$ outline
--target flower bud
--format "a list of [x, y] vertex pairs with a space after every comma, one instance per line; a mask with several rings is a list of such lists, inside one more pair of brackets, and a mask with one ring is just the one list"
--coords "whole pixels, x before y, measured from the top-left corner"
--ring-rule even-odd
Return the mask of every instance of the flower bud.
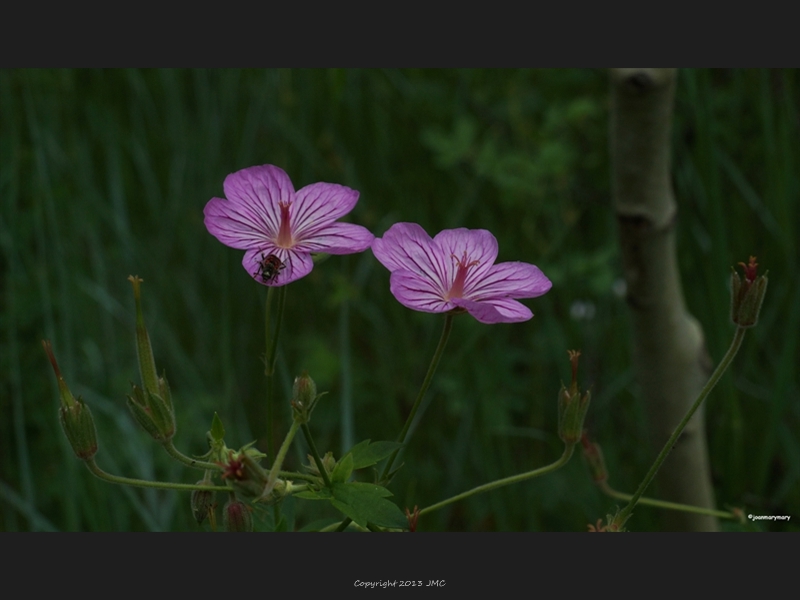
[[[193, 515], [199, 526], [208, 516], [210, 510], [213, 510], [214, 504], [215, 492], [208, 490], [193, 490], [191, 494], [191, 507]], [[212, 485], [209, 471], [206, 471], [204, 478], [198, 481], [196, 485]]]
[[607, 480], [608, 476], [602, 451], [598, 444], [590, 441], [587, 434], [584, 432], [581, 438], [581, 442], [583, 447], [583, 454], [590, 471], [593, 481], [598, 484]]
[[308, 374], [304, 372], [301, 376], [296, 377], [293, 386], [293, 395], [291, 403], [293, 410], [295, 420], [302, 424], [307, 423], [310, 419], [311, 414], [320, 396], [317, 393], [316, 384]]
[[572, 379], [569, 389], [562, 384], [558, 401], [559, 422], [558, 426], [560, 438], [567, 444], [575, 444], [581, 439], [583, 432], [583, 424], [590, 401], [590, 392], [586, 391], [581, 397], [577, 382], [577, 369], [580, 352], [570, 350], [568, 354], [572, 365]]
[[49, 341], [43, 341], [42, 343], [54, 370], [58, 382], [60, 397], [59, 419], [63, 430], [73, 450], [78, 458], [85, 460], [91, 459], [97, 453], [98, 447], [96, 430], [89, 407], [80, 398], [75, 399], [62, 376]]
[[245, 503], [235, 499], [227, 501], [223, 508], [223, 527], [226, 532], [253, 532], [253, 521], [250, 509]]
[[[127, 404], [135, 420], [156, 440], [161, 443], [171, 440], [175, 433], [176, 428], [174, 414], [172, 407], [160, 394], [139, 387], [132, 384], [132, 395], [128, 396]], [[169, 389], [166, 380], [162, 379], [165, 386], [165, 390], [169, 395]]]
[[77, 457], [83, 460], [91, 459], [96, 454], [98, 447], [96, 430], [89, 407], [78, 397], [74, 407], [62, 406], [59, 411], [61, 425]]
[[756, 257], [751, 256], [748, 264], [740, 263], [744, 272], [745, 278], [743, 282], [737, 273], [732, 268], [731, 285], [731, 320], [740, 327], [751, 327], [757, 324], [759, 314], [765, 294], [768, 282], [767, 275], [757, 276], [757, 268]]
[[140, 285], [144, 281], [137, 276], [129, 276], [127, 280], [131, 281], [134, 293], [136, 316], [136, 341], [137, 357], [140, 369], [141, 383], [145, 389], [153, 393], [159, 393], [160, 391], [154, 358], [148, 334], [144, 320], [141, 302]]

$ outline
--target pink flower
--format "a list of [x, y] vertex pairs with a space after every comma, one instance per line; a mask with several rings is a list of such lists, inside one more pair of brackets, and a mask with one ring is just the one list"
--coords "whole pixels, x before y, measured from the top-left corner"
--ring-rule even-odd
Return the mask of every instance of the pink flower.
[[360, 252], [368, 248], [374, 237], [365, 227], [335, 221], [350, 212], [358, 200], [359, 192], [341, 185], [329, 183], [313, 183], [296, 192], [287, 174], [281, 169], [271, 164], [243, 169], [227, 176], [223, 185], [226, 199], [213, 198], [205, 205], [204, 222], [209, 232], [225, 245], [246, 251], [242, 263], [246, 271], [258, 282], [270, 286], [282, 286], [305, 276], [312, 270], [313, 265], [310, 253], [346, 254]]
[[438, 313], [459, 309], [467, 311], [482, 323], [519, 322], [530, 319], [533, 315], [529, 309], [514, 299], [539, 297], [552, 288], [552, 284], [536, 265], [520, 262], [509, 262], [494, 264], [498, 251], [497, 239], [488, 231], [462, 228], [442, 231], [432, 239], [419, 225], [412, 223], [396, 223], [380, 238], [376, 238], [371, 245], [374, 255], [391, 272], [390, 289], [399, 302], [410, 309]]

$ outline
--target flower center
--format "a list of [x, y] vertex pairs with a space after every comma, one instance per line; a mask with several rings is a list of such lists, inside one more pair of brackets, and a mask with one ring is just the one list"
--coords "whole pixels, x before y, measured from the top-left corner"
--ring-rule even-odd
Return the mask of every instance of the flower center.
[[469, 269], [480, 264], [479, 260], [468, 261], [467, 256], [465, 251], [460, 259], [454, 255], [450, 255], [456, 264], [456, 274], [452, 285], [446, 295], [446, 299], [455, 298], [463, 298], [464, 286]]
[[294, 246], [294, 242], [291, 229], [289, 209], [291, 202], [279, 202], [280, 214], [280, 225], [276, 241], [276, 245], [282, 248], [289, 249]]

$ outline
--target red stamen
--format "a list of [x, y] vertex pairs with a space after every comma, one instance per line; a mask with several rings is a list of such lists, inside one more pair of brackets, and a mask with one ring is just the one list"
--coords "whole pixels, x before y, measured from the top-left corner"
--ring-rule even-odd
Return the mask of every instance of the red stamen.
[[289, 209], [291, 203], [287, 202], [279, 202], [280, 214], [280, 228], [277, 236], [276, 243], [280, 248], [292, 248], [294, 244], [291, 229]]
[[744, 271], [745, 279], [751, 283], [754, 282], [757, 276], [757, 270], [758, 264], [755, 256], [750, 256], [749, 260], [749, 264], [745, 265], [744, 263], [740, 262], [737, 264], [741, 265]]

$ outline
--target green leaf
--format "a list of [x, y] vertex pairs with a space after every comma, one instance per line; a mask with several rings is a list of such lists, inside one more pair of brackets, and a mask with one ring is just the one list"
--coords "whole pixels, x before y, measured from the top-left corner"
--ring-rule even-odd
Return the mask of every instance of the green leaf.
[[332, 494], [328, 488], [324, 488], [317, 491], [313, 491], [309, 490], [296, 493], [293, 497], [312, 500], [328, 500], [332, 498]]
[[333, 485], [333, 494], [332, 505], [362, 527], [366, 527], [368, 522], [381, 527], [403, 529], [407, 527], [409, 521], [396, 505], [384, 498], [392, 495], [386, 488], [373, 484], [353, 482], [351, 483], [338, 483]]
[[353, 470], [353, 458], [351, 454], [347, 454], [335, 466], [331, 475], [331, 479], [332, 483], [345, 483], [349, 478]]
[[216, 411], [212, 421], [211, 434], [213, 441], [220, 442], [224, 439], [225, 431], [221, 421]]
[[302, 527], [299, 531], [302, 532], [316, 532], [321, 530], [333, 524], [341, 522], [341, 519], [333, 518], [326, 518], [322, 519], [318, 519], [311, 522]]
[[383, 441], [379, 441], [372, 444], [369, 439], [359, 443], [348, 452], [353, 458], [353, 470], [364, 468], [375, 464], [387, 457], [397, 449], [401, 448], [403, 444], [397, 442]]
[[274, 531], [279, 532], [284, 532], [288, 531], [288, 525], [287, 521], [283, 515], [281, 515], [277, 524]]

